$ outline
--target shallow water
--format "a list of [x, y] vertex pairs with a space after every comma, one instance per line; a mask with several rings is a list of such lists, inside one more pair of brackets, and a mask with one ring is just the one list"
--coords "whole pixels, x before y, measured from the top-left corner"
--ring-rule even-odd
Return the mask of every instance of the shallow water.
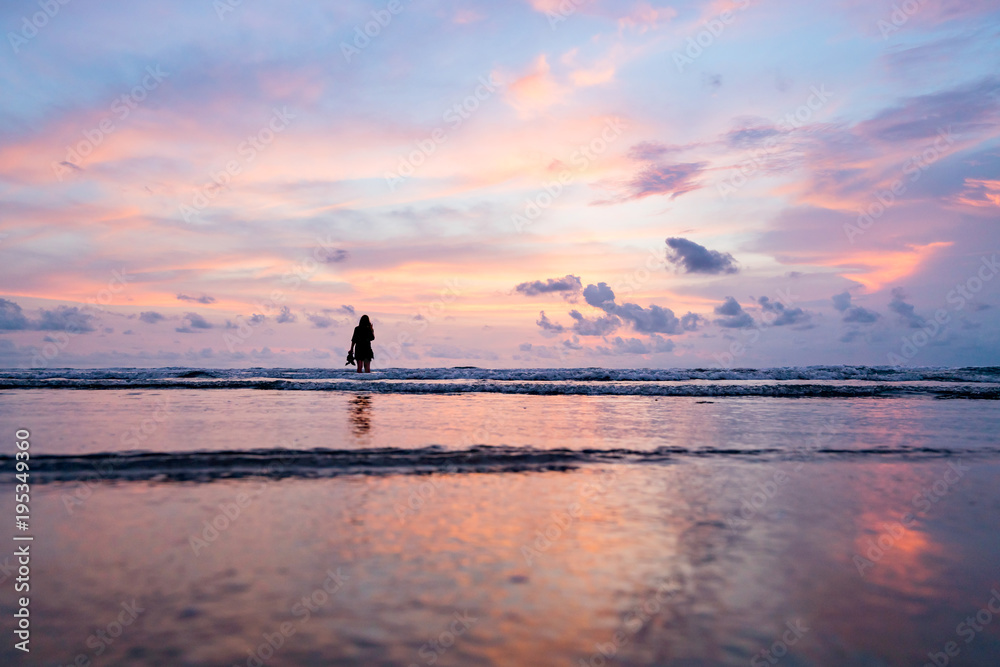
[[[925, 395], [878, 398], [796, 399], [753, 396], [706, 399], [701, 397], [457, 394], [372, 394], [348, 392], [297, 392], [239, 389], [208, 391], [198, 389], [81, 391], [25, 389], [0, 391], [0, 426], [12, 429], [27, 425], [39, 442], [38, 454], [78, 454], [137, 450], [167, 452], [285, 448], [299, 450], [313, 449], [418, 448], [434, 445], [453, 451], [477, 445], [539, 448], [656, 450], [660, 447], [696, 451], [710, 449], [803, 452], [824, 448], [855, 450], [885, 448], [904, 453], [934, 448], [973, 455], [997, 447], [1000, 430], [1000, 401], [941, 400]], [[9, 444], [0, 453], [12, 453]]]
[[[414, 395], [195, 389], [82, 391], [22, 389], [0, 392], [0, 429], [30, 428], [33, 455], [195, 450], [428, 448], [457, 453], [479, 445], [533, 449], [665, 451], [664, 455], [616, 461], [593, 456], [556, 470], [527, 466], [515, 471], [472, 473], [405, 465], [375, 474], [355, 461], [331, 478], [209, 475], [208, 481], [132, 480], [106, 469], [68, 474], [68, 481], [39, 478], [32, 492], [32, 654], [25, 659], [4, 641], [0, 661], [68, 666], [79, 655], [106, 665], [254, 665], [248, 651], [257, 651], [267, 665], [713, 665], [748, 665], [764, 649], [781, 665], [921, 665], [952, 640], [961, 651], [953, 665], [995, 665], [1000, 657], [1000, 621], [992, 619], [966, 643], [957, 625], [986, 606], [1000, 582], [1000, 458], [993, 452], [999, 419], [996, 401], [935, 399], [929, 396], [882, 398], [719, 398], [632, 396]], [[0, 582], [0, 614], [13, 614], [13, 578]], [[0, 516], [13, 516], [13, 486], [0, 483]], [[143, 611], [124, 629], [115, 620], [132, 600]], [[14, 452], [7, 437], [0, 453]]]

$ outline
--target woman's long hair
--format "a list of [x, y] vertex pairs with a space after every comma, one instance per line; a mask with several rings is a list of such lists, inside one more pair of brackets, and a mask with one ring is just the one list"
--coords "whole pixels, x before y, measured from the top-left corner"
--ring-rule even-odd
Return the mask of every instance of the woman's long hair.
[[373, 334], [373, 327], [369, 318], [366, 314], [361, 316], [359, 323], [359, 327], [366, 329]]

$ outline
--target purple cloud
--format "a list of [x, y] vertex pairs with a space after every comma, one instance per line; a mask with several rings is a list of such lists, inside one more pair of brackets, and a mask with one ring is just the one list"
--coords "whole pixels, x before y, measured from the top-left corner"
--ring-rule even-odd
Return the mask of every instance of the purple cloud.
[[695, 180], [707, 169], [708, 163], [703, 162], [681, 163], [670, 165], [651, 165], [645, 168], [624, 185], [621, 192], [611, 199], [593, 202], [594, 205], [618, 204], [641, 199], [654, 195], [669, 195], [673, 199], [684, 194], [704, 187]]
[[206, 320], [203, 316], [193, 312], [189, 312], [184, 315], [184, 326], [175, 328], [175, 331], [179, 333], [197, 333], [201, 331], [213, 328], [213, 325]]
[[751, 316], [742, 309], [742, 307], [733, 297], [728, 296], [722, 304], [714, 308], [714, 313], [721, 316], [713, 321], [718, 325], [725, 328], [744, 328], [752, 326], [755, 323]]
[[628, 152], [628, 158], [639, 161], [654, 161], [668, 154], [679, 152], [686, 150], [690, 146], [676, 145], [670, 145], [654, 141], [646, 141], [633, 145]]
[[861, 135], [890, 143], [932, 139], [944, 132], [964, 133], [997, 126], [1000, 109], [1000, 79], [992, 76], [975, 82], [947, 90], [909, 98], [897, 106], [880, 112], [872, 118], [859, 124], [856, 128]]
[[549, 278], [544, 281], [538, 280], [521, 283], [515, 287], [515, 291], [528, 296], [535, 296], [550, 293], [560, 293], [562, 297], [568, 300], [573, 299], [580, 291], [582, 287], [582, 280], [577, 276], [568, 274], [561, 278]]
[[593, 319], [589, 319], [584, 316], [578, 311], [574, 309], [569, 314], [575, 321], [572, 328], [575, 333], [584, 336], [605, 336], [617, 330], [621, 324], [619, 318], [613, 315], [607, 315]]
[[596, 285], [590, 284], [583, 291], [584, 299], [588, 305], [604, 309], [606, 304], [614, 304], [615, 295], [612, 289], [604, 282], [600, 282]]
[[27, 318], [23, 313], [20, 305], [12, 301], [5, 299], [0, 299], [0, 330], [21, 330], [29, 328], [29, 322]]
[[774, 326], [805, 325], [809, 323], [811, 315], [799, 307], [792, 308], [779, 301], [774, 301], [765, 296], [758, 298], [758, 303], [765, 313], [770, 313], [776, 317], [769, 323]]
[[318, 314], [311, 314], [307, 313], [306, 317], [312, 324], [314, 328], [328, 328], [334, 323], [334, 319]]
[[543, 331], [551, 335], [559, 334], [565, 332], [565, 328], [562, 324], [555, 323], [548, 319], [544, 311], [540, 311], [540, 318], [535, 322]]
[[675, 237], [666, 238], [667, 252], [667, 260], [686, 273], [727, 274], [737, 273], [739, 269], [736, 265], [736, 261], [731, 254], [707, 249], [707, 248], [687, 239]]
[[906, 296], [902, 288], [897, 287], [892, 290], [892, 299], [889, 304], [889, 308], [898, 315], [901, 321], [911, 328], [921, 328], [925, 323], [925, 318], [915, 313], [915, 309], [913, 305], [905, 302]]
[[198, 303], [203, 304], [210, 304], [215, 302], [217, 300], [215, 298], [207, 295], [196, 297], [184, 294], [177, 294], [176, 297], [179, 300]]
[[60, 306], [53, 310], [41, 310], [41, 317], [34, 327], [40, 330], [54, 330], [81, 333], [95, 331], [93, 324], [94, 316], [75, 307]]

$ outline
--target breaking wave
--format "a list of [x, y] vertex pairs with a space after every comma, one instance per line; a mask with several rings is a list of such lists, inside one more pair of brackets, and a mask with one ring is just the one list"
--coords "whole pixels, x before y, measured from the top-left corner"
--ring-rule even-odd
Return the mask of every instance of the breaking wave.
[[486, 393], [560, 395], [630, 395], [720, 397], [726, 396], [843, 397], [929, 395], [941, 398], [1000, 399], [1000, 367], [947, 368], [917, 368], [846, 366], [816, 366], [763, 369], [486, 369], [473, 367], [380, 370], [360, 377], [352, 370], [328, 369], [265, 369], [155, 368], [8, 370], [0, 372], [0, 389], [249, 389], [295, 391], [336, 391], [419, 394]]
[[[958, 449], [918, 447], [876, 447], [852, 449], [821, 447], [812, 449], [659, 447], [651, 450], [613, 449], [546, 449], [482, 445], [459, 450], [451, 450], [436, 446], [407, 449], [388, 448], [343, 450], [317, 448], [308, 450], [264, 449], [237, 451], [155, 452], [107, 452], [78, 455], [33, 455], [32, 479], [37, 483], [64, 481], [112, 482], [145, 480], [164, 481], [206, 481], [255, 477], [268, 478], [318, 478], [352, 475], [457, 473], [487, 473], [571, 470], [594, 464], [665, 464], [691, 458], [726, 457], [771, 461], [871, 457], [915, 459], [950, 457], [991, 457], [1000, 454], [1000, 448]], [[13, 455], [0, 455], [0, 462], [13, 468]]]
[[[784, 367], [759, 369], [745, 368], [721, 369], [617, 369], [595, 368], [536, 369], [529, 368], [497, 369], [462, 367], [416, 369], [394, 368], [375, 370], [370, 377], [389, 380], [475, 380], [563, 382], [570, 381], [587, 382], [628, 381], [635, 382], [709, 380], [837, 380], [891, 382], [931, 381], [935, 382], [1000, 383], [1000, 367], [969, 367], [959, 368], [935, 367], [861, 366], [838, 365], [833, 366]], [[276, 379], [285, 380], [349, 379], [357, 375], [352, 369], [308, 368], [253, 368], [231, 369], [180, 367], [158, 368], [50, 369], [0, 369], [0, 380], [113, 380], [130, 381], [179, 379], [197, 382], [220, 380]]]

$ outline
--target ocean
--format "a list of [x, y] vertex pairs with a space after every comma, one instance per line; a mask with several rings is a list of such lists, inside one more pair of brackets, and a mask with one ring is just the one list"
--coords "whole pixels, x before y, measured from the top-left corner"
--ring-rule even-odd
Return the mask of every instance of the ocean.
[[[10, 620], [30, 595], [30, 654], [17, 649], [13, 633], [0, 647], [4, 664], [239, 665], [971, 665], [1000, 665], [1000, 446], [1000, 368], [832, 367], [767, 369], [387, 369], [363, 375], [336, 369], [8, 369], [0, 371], [1, 509], [10, 537], [30, 535], [30, 592], [18, 591], [17, 541], [0, 553], [0, 614]], [[20, 531], [15, 457], [29, 441], [29, 528]]]

